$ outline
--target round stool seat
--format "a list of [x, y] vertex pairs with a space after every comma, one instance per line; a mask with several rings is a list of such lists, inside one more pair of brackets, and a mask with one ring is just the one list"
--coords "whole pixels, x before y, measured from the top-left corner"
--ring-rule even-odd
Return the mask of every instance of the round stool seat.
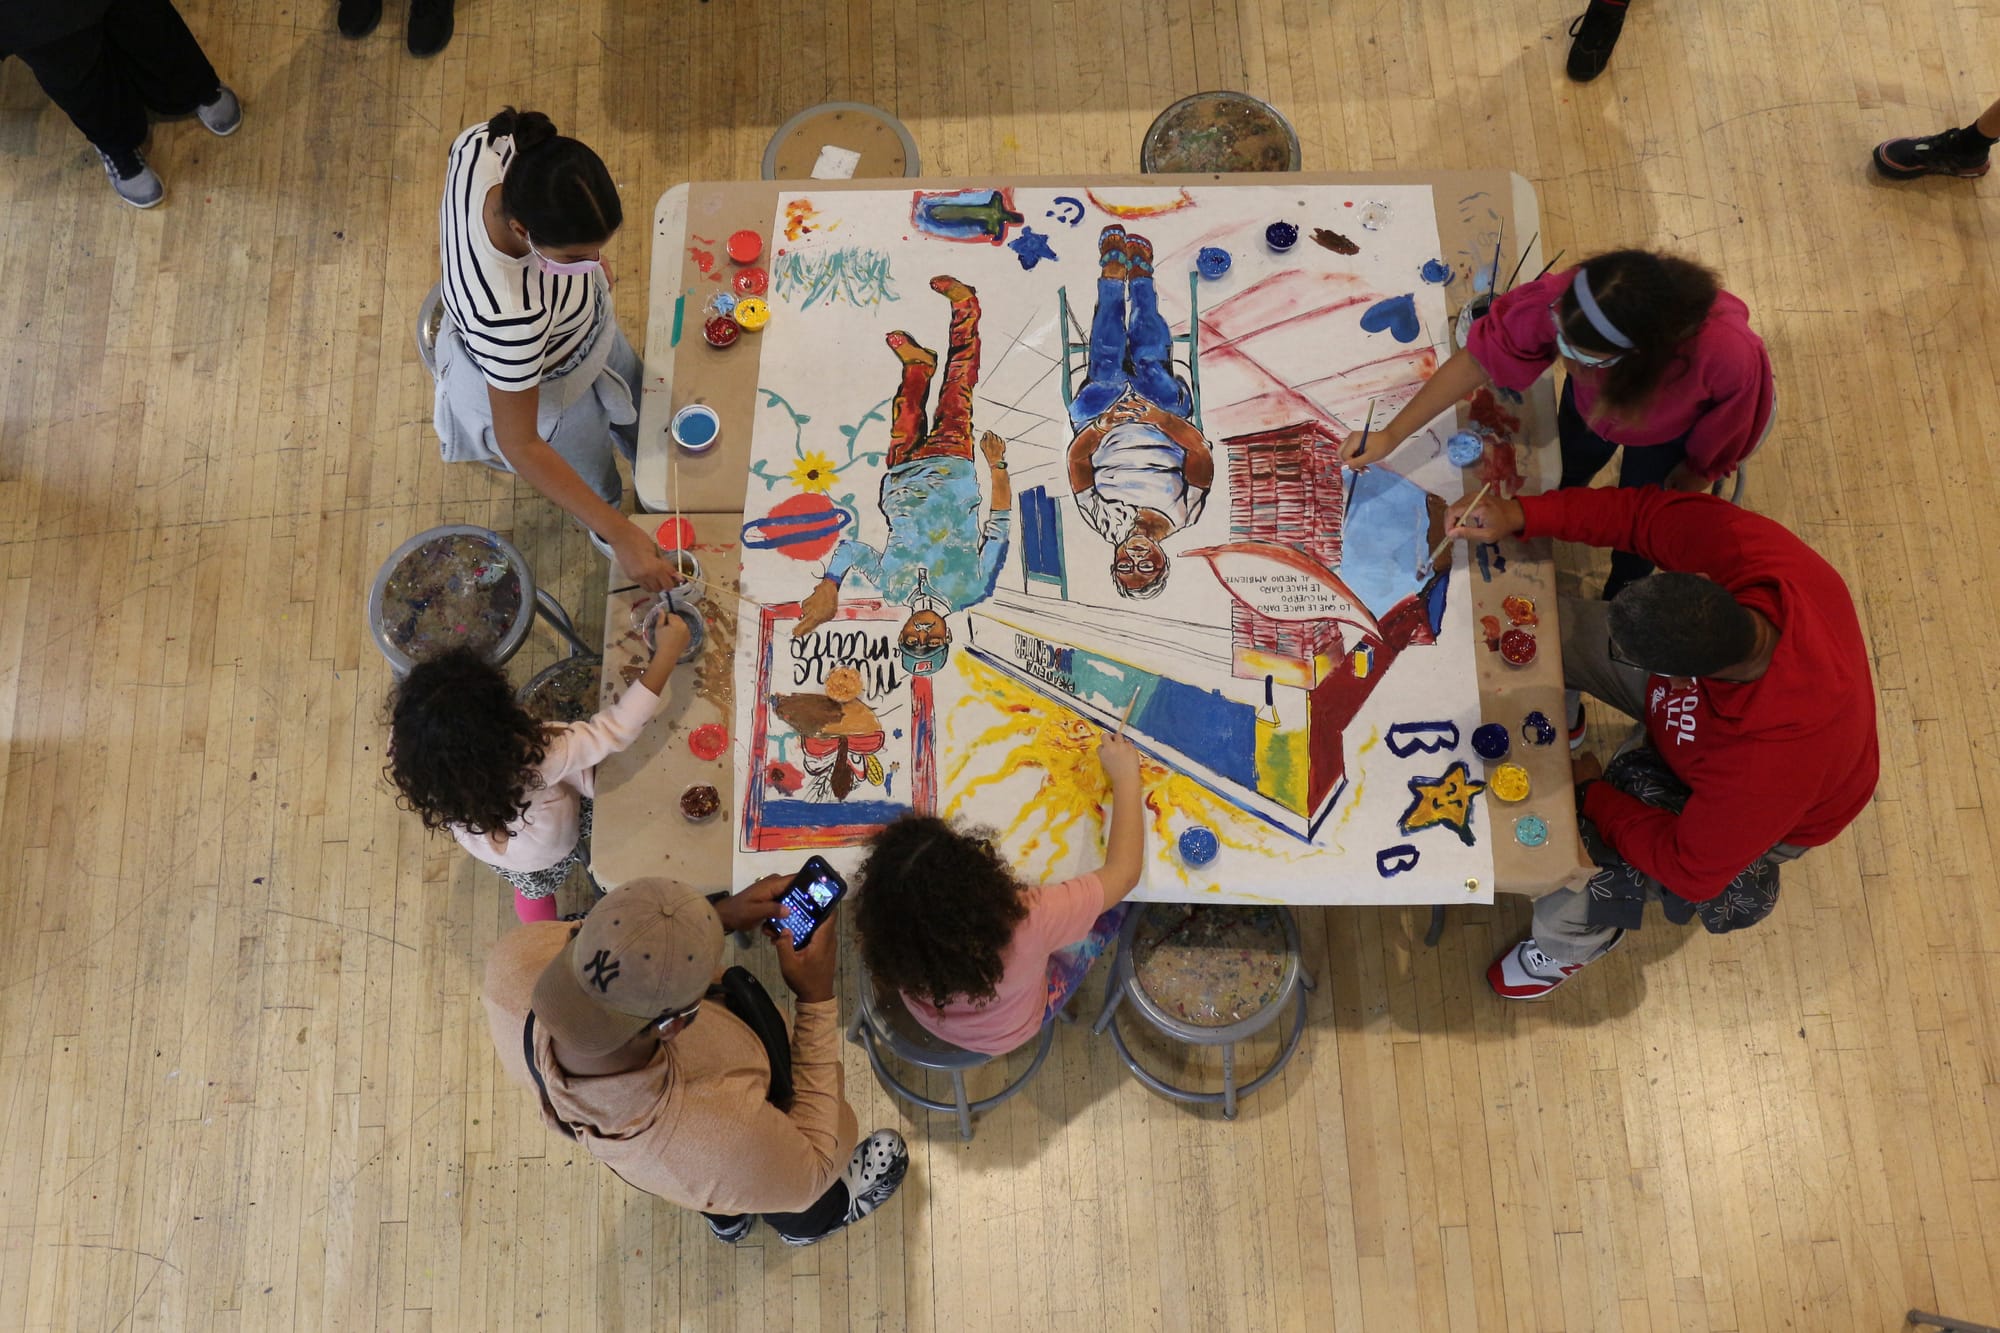
[[524, 709], [539, 720], [554, 723], [586, 721], [599, 710], [602, 668], [602, 657], [577, 653], [564, 658], [541, 671], [518, 691], [517, 699]]
[[[874, 983], [865, 976], [860, 979], [858, 1000], [848, 1039], [862, 1044], [879, 1083], [887, 1092], [928, 1110], [955, 1112], [962, 1138], [972, 1138], [972, 1116], [998, 1105], [1018, 1093], [1041, 1067], [1051, 1048], [1054, 1035], [1054, 1021], [1043, 1023], [1033, 1059], [1026, 1070], [997, 1093], [975, 1101], [968, 1099], [964, 1081], [965, 1072], [988, 1064], [998, 1057], [962, 1048], [943, 1040], [918, 1023], [898, 994], [878, 995]], [[934, 1099], [900, 1081], [891, 1073], [882, 1054], [883, 1046], [897, 1059], [919, 1068], [949, 1074], [955, 1098], [950, 1103]]]
[[1155, 119], [1142, 141], [1141, 170], [1146, 173], [1212, 174], [1217, 173], [1298, 171], [1302, 161], [1298, 137], [1284, 117], [1267, 103], [1249, 94], [1219, 90], [1193, 94], [1172, 104]]
[[[1223, 1106], [1225, 1118], [1234, 1119], [1238, 1100], [1276, 1077], [1295, 1052], [1304, 1032], [1311, 979], [1302, 966], [1300, 937], [1292, 914], [1285, 907], [1149, 904], [1129, 914], [1123, 928], [1109, 995], [1094, 1029], [1109, 1031], [1121, 1060], [1148, 1087], [1175, 1100]], [[1116, 1021], [1118, 1006], [1129, 1001], [1157, 1031], [1185, 1043], [1222, 1047], [1224, 1087], [1218, 1092], [1197, 1091], [1170, 1084], [1147, 1070], [1132, 1053]], [[1234, 1046], [1275, 1023], [1290, 1007], [1297, 1011], [1292, 1029], [1274, 1063], [1239, 1090], [1235, 1076]]]
[[760, 162], [763, 180], [804, 180], [813, 178], [824, 153], [830, 169], [827, 179], [916, 177], [920, 174], [920, 157], [913, 138], [898, 118], [878, 108], [857, 102], [827, 102], [806, 109], [789, 118], [772, 137]]
[[374, 640], [398, 676], [406, 675], [419, 662], [452, 648], [469, 647], [495, 666], [505, 664], [524, 643], [536, 613], [537, 591], [528, 563], [510, 541], [487, 528], [458, 524], [435, 527], [408, 539], [393, 552], [379, 569], [369, 592], [368, 613]]

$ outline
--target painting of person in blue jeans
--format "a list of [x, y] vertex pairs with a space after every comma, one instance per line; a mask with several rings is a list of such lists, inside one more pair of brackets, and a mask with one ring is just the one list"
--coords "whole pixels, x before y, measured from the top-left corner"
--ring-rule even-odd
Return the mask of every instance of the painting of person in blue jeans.
[[893, 404], [890, 445], [880, 491], [880, 507], [890, 530], [880, 549], [850, 537], [835, 548], [822, 581], [803, 602], [793, 637], [803, 637], [833, 619], [844, 578], [856, 573], [889, 601], [911, 608], [897, 641], [904, 669], [912, 676], [936, 674], [947, 658], [951, 640], [946, 614], [980, 603], [993, 592], [1008, 549], [1012, 501], [1003, 438], [988, 430], [977, 445], [988, 469], [992, 498], [984, 523], [972, 434], [972, 396], [980, 369], [979, 304], [974, 288], [942, 274], [929, 285], [951, 303], [948, 349], [935, 422], [927, 422], [927, 407], [939, 357], [902, 330], [890, 332], [885, 340], [903, 367]]
[[1121, 595], [1141, 600], [1159, 596], [1166, 584], [1170, 563], [1161, 542], [1199, 519], [1215, 477], [1209, 442], [1190, 420], [1194, 399], [1187, 383], [1173, 370], [1171, 331], [1157, 308], [1150, 241], [1112, 224], [1100, 233], [1100, 275], [1090, 338], [1087, 378], [1068, 408], [1075, 435], [1066, 455], [1073, 497], [1083, 518], [1113, 547], [1111, 575]]

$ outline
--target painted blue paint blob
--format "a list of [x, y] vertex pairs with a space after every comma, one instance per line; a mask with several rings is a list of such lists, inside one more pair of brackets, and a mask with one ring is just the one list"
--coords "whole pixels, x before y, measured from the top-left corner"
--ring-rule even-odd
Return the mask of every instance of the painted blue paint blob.
[[1213, 279], [1219, 278], [1228, 272], [1233, 259], [1227, 250], [1217, 247], [1203, 247], [1197, 254], [1196, 267], [1204, 278]]
[[1468, 467], [1478, 463], [1483, 455], [1484, 441], [1477, 433], [1467, 430], [1454, 433], [1446, 442], [1446, 452], [1451, 463], [1459, 468]]
[[1543, 747], [1553, 744], [1557, 737], [1556, 727], [1545, 713], [1538, 710], [1527, 713], [1521, 729], [1524, 742], [1530, 746]]
[[1296, 244], [1299, 238], [1299, 230], [1296, 225], [1283, 221], [1270, 224], [1265, 230], [1265, 239], [1268, 246], [1274, 251], [1281, 253], [1290, 251]]
[[1420, 593], [1425, 579], [1418, 574], [1427, 563], [1429, 527], [1428, 493], [1388, 467], [1373, 467], [1362, 473], [1343, 472], [1348, 485], [1348, 503], [1342, 530], [1343, 541], [1340, 564], [1334, 571], [1374, 616], [1381, 617], [1405, 598]]
[[1024, 226], [1019, 236], [1007, 243], [1009, 248], [1015, 252], [1023, 270], [1032, 270], [1042, 260], [1056, 260], [1058, 257], [1049, 244], [1048, 237], [1035, 231], [1032, 227]]
[[1539, 815], [1529, 814], [1516, 819], [1514, 829], [1515, 837], [1520, 844], [1529, 847], [1541, 847], [1549, 840], [1549, 827], [1546, 820]]
[[1452, 268], [1440, 259], [1429, 259], [1420, 268], [1420, 277], [1424, 282], [1443, 286], [1451, 281], [1453, 274]]
[[1507, 755], [1511, 747], [1511, 739], [1507, 726], [1499, 723], [1487, 723], [1474, 730], [1471, 740], [1472, 748], [1481, 758], [1490, 762], [1501, 760]]
[[1215, 832], [1204, 826], [1192, 826], [1179, 835], [1178, 848], [1182, 861], [1190, 867], [1202, 867], [1212, 862], [1219, 852], [1219, 842]]
[[1414, 308], [1414, 294], [1387, 298], [1374, 304], [1360, 317], [1360, 328], [1369, 333], [1389, 331], [1399, 343], [1414, 343], [1421, 331], [1421, 325]]

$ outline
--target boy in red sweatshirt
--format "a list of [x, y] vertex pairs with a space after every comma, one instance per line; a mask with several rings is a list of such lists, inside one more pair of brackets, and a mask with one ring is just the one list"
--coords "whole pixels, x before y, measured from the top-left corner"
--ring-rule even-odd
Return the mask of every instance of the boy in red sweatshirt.
[[[1599, 488], [1482, 502], [1468, 514], [1464, 502], [1452, 508], [1453, 533], [1477, 541], [1546, 537], [1638, 552], [1664, 572], [1634, 583], [1608, 603], [1565, 598], [1560, 604], [1565, 682], [1643, 720], [1649, 744], [1692, 793], [1679, 815], [1644, 803], [1602, 781], [1585, 781], [1581, 808], [1616, 854], [1673, 895], [1697, 903], [1714, 898], [1757, 861], [1784, 862], [1833, 839], [1869, 803], [1878, 775], [1875, 705], [1867, 650], [1847, 586], [1828, 563], [1779, 523], [1704, 494]], [[1504, 998], [1540, 998], [1616, 945], [1624, 931], [1599, 919], [1589, 892], [1564, 889], [1536, 901], [1531, 935], [1491, 965], [1488, 980]]]

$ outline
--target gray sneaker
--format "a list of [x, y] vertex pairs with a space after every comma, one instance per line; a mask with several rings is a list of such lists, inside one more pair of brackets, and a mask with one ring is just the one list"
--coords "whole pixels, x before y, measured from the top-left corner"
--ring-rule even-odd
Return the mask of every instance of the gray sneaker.
[[137, 208], [148, 209], [158, 205], [164, 198], [164, 185], [157, 173], [151, 169], [137, 149], [116, 153], [100, 150], [99, 155], [111, 184], [121, 199]]
[[204, 126], [214, 134], [225, 137], [233, 133], [240, 127], [242, 120], [241, 104], [235, 93], [226, 86], [220, 86], [215, 94], [196, 108], [196, 115]]

